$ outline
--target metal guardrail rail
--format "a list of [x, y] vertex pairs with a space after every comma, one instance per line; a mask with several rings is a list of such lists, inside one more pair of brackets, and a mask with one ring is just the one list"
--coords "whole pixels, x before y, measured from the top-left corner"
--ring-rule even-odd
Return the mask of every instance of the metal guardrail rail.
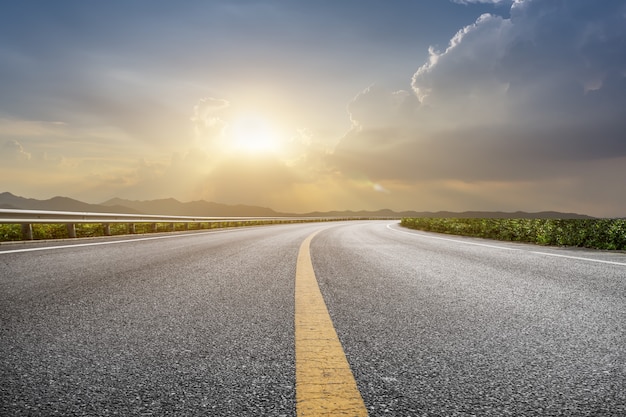
[[258, 220], [276, 220], [299, 219], [308, 219], [310, 218], [286, 217], [205, 217], [183, 216], [109, 213], [55, 211], [10, 209], [0, 209], [0, 224], [37, 223], [47, 224], [72, 222], [75, 223], [125, 223], [132, 222], [136, 223], [167, 222], [191, 223], [196, 222], [235, 221]]
[[76, 237], [76, 224], [89, 223], [99, 223], [104, 225], [104, 235], [110, 235], [110, 224], [125, 223], [129, 225], [129, 233], [135, 233], [135, 223], [151, 223], [155, 232], [158, 223], [170, 223], [173, 231], [175, 223], [206, 223], [229, 222], [235, 221], [240, 222], [271, 221], [296, 221], [337, 220], [332, 218], [308, 217], [205, 217], [158, 215], [103, 213], [56, 211], [9, 209], [0, 209], [0, 224], [22, 224], [22, 236], [24, 240], [33, 240], [32, 224], [67, 224], [68, 236], [72, 238]]

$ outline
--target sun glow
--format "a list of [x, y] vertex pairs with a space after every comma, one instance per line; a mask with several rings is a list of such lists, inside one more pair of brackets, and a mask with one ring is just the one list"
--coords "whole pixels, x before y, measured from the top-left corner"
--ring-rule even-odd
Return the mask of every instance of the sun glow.
[[236, 118], [228, 128], [229, 147], [234, 150], [242, 152], [255, 153], [274, 153], [279, 151], [281, 146], [281, 140], [280, 135], [271, 123], [263, 117], [257, 114], [246, 114]]

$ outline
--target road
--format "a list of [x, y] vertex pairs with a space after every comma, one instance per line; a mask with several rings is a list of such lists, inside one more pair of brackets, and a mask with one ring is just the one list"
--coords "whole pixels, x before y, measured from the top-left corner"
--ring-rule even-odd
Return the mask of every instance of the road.
[[544, 247], [423, 233], [401, 228], [391, 221], [283, 225], [204, 232], [0, 245], [0, 415], [127, 415], [296, 416], [296, 368], [294, 327], [295, 281], [299, 249], [307, 237], [318, 232], [310, 242], [310, 256], [317, 283], [369, 416], [571, 415], [626, 416], [626, 254]]

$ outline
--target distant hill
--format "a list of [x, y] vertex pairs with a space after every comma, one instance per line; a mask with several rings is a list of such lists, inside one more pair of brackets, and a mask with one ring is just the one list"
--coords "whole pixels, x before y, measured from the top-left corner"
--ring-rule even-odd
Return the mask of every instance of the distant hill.
[[114, 198], [99, 204], [90, 204], [65, 197], [56, 197], [46, 200], [40, 200], [16, 196], [8, 192], [2, 192], [0, 196], [0, 208], [63, 211], [115, 213], [171, 215], [206, 217], [288, 217], [292, 216], [313, 217], [354, 217], [377, 218], [425, 217], [436, 218], [535, 218], [558, 219], [590, 219], [594, 217], [573, 213], [563, 213], [551, 211], [546, 211], [531, 213], [519, 211], [515, 212], [500, 212], [478, 211], [452, 212], [448, 211], [430, 212], [405, 211], [397, 212], [387, 209], [383, 209], [375, 211], [344, 211], [312, 212], [303, 214], [279, 213], [269, 208], [245, 205], [229, 205], [201, 200], [189, 202], [181, 202], [173, 198], [141, 201]]
[[141, 213], [129, 207], [118, 206], [114, 205], [106, 206], [86, 203], [76, 200], [70, 198], [57, 196], [46, 200], [40, 200], [16, 196], [8, 192], [0, 193], [0, 208], [14, 209], [35, 210], [60, 211], [83, 212], [121, 213], [136, 214]]
[[565, 213], [552, 211], [530, 212], [517, 211], [515, 212], [503, 212], [497, 211], [493, 212], [489, 211], [472, 211], [458, 212], [440, 211], [438, 212], [406, 212], [402, 217], [419, 217], [442, 218], [483, 218], [506, 219], [524, 218], [529, 219], [591, 219], [595, 217], [574, 213]]
[[322, 217], [326, 216], [331, 217], [348, 217], [352, 216], [359, 217], [377, 217], [398, 218], [407, 217], [440, 218], [497, 218], [501, 219], [512, 218], [526, 218], [531, 219], [535, 218], [548, 219], [591, 219], [594, 217], [573, 213], [565, 213], [550, 211], [534, 212], [532, 213], [520, 211], [514, 212], [469, 211], [461, 212], [441, 211], [435, 212], [426, 212], [408, 211], [396, 212], [386, 209], [375, 211], [342, 211], [320, 212], [314, 212], [303, 214], [303, 216]]
[[243, 205], [231, 205], [209, 202], [202, 200], [184, 203], [172, 198], [142, 201], [127, 200], [115, 198], [104, 202], [100, 205], [109, 207], [120, 206], [129, 207], [144, 214], [192, 216], [217, 217], [271, 217], [288, 216], [288, 215], [277, 212], [269, 208]]

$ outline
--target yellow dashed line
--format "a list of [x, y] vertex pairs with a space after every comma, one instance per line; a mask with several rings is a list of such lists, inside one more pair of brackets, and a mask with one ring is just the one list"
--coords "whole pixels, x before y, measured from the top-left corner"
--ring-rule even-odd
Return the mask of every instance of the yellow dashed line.
[[297, 263], [295, 290], [295, 337], [296, 369], [296, 402], [297, 416], [367, 416], [368, 414], [325, 304], [314, 273], [310, 255], [310, 243], [317, 231], [305, 239], [300, 248]]

